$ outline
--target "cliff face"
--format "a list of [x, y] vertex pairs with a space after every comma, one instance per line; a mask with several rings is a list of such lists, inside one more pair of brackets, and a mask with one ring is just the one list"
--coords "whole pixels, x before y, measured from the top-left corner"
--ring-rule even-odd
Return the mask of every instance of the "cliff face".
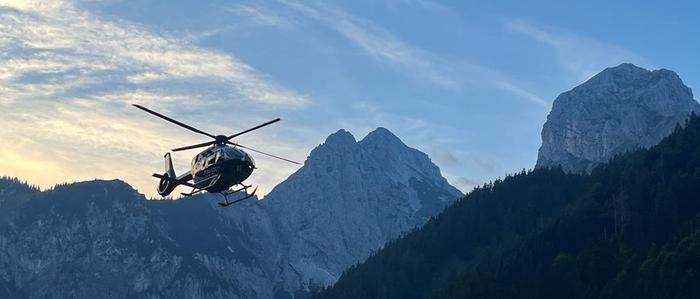
[[328, 137], [325, 143], [314, 149], [303, 167], [278, 186], [263, 201], [249, 200], [226, 209], [215, 206], [219, 196], [207, 194], [179, 200], [148, 201], [122, 181], [95, 181], [59, 186], [52, 190], [41, 192], [17, 181], [5, 180], [0, 182], [0, 218], [0, 297], [46, 297], [113, 298], [136, 297], [163, 298], [284, 298], [335, 282], [347, 267], [362, 260], [391, 240], [426, 221], [463, 194], [450, 186], [427, 156], [419, 151], [408, 147], [386, 129], [379, 128], [357, 143], [350, 133], [342, 130]]
[[646, 148], [655, 144], [670, 133], [678, 123], [683, 124], [691, 112], [700, 113], [700, 106], [693, 98], [692, 92], [681, 80], [676, 73], [665, 69], [649, 71], [630, 64], [622, 64], [615, 67], [608, 68], [577, 87], [558, 96], [553, 104], [552, 109], [542, 130], [542, 144], [539, 150], [536, 167], [544, 167], [561, 166], [565, 171], [576, 173], [590, 172], [595, 166], [618, 154], [641, 147]]
[[327, 138], [325, 143], [313, 150], [304, 167], [274, 189], [264, 200], [265, 207], [274, 221], [279, 251], [277, 261], [286, 290], [291, 291], [301, 284], [305, 289], [333, 284], [343, 271], [353, 264], [363, 260], [386, 243], [412, 228], [425, 222], [461, 196], [460, 192], [449, 184], [440, 174], [439, 170], [424, 153], [408, 147], [386, 129], [379, 128], [357, 143], [351, 133], [341, 130]]

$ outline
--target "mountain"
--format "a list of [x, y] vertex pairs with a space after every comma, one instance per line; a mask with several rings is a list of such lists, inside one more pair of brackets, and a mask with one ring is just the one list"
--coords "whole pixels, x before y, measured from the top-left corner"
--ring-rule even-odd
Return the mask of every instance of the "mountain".
[[312, 298], [700, 298], [700, 292], [700, 175], [700, 117], [693, 115], [683, 127], [678, 127], [657, 145], [647, 149], [640, 149], [615, 158], [595, 169], [590, 175], [569, 174], [558, 168], [541, 168], [512, 175], [475, 189], [422, 227], [389, 244], [361, 264], [350, 268], [332, 287], [315, 294]]
[[219, 196], [208, 194], [177, 200], [147, 200], [123, 181], [94, 181], [60, 185], [42, 192], [16, 180], [0, 179], [0, 280], [0, 298], [42, 298], [46, 297], [111, 298], [137, 297], [160, 298], [278, 298], [301, 297], [310, 291], [333, 283], [347, 267], [361, 261], [391, 240], [424, 223], [462, 195], [458, 190], [449, 185], [426, 154], [408, 147], [386, 129], [379, 128], [358, 142], [344, 129], [329, 136], [325, 142], [312, 151], [304, 166], [273, 190], [262, 200], [249, 200], [226, 209], [215, 206]]
[[6, 298], [39, 297], [125, 297], [132, 289], [138, 289], [138, 279], [146, 280], [157, 275], [164, 277], [157, 284], [166, 281], [167, 274], [172, 274], [173, 256], [161, 249], [171, 244], [161, 234], [142, 197], [121, 181], [94, 181], [56, 187], [52, 190], [35, 194], [26, 199], [0, 234], [0, 285], [0, 297]]
[[316, 286], [326, 286], [334, 283], [343, 271], [351, 265], [363, 260], [386, 243], [411, 229], [424, 223], [462, 195], [460, 191], [449, 185], [426, 154], [408, 147], [389, 131], [379, 127], [358, 143], [349, 132], [341, 130], [329, 136], [325, 143], [313, 150], [304, 167], [280, 184], [265, 198], [264, 207], [274, 221], [278, 237], [266, 246], [278, 246], [276, 267], [283, 269], [281, 275], [284, 279], [284, 288], [290, 292], [302, 284], [305, 288]]
[[645, 148], [654, 145], [671, 132], [677, 124], [684, 123], [690, 113], [700, 113], [700, 106], [693, 98], [692, 92], [673, 71], [663, 69], [651, 71], [626, 63], [615, 67], [607, 68], [584, 83], [560, 95], [556, 98], [542, 130], [542, 144], [538, 152], [537, 168], [559, 166], [567, 172], [581, 173], [589, 172], [597, 165], [615, 156], [637, 148]]

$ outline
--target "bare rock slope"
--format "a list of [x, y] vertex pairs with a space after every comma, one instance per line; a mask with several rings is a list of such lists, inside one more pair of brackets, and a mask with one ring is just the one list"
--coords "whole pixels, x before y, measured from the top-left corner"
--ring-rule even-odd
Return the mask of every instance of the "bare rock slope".
[[536, 167], [545, 167], [560, 166], [567, 172], [580, 173], [590, 172], [595, 166], [617, 155], [636, 148], [653, 146], [670, 133], [678, 123], [683, 124], [690, 114], [700, 112], [700, 107], [693, 97], [691, 89], [686, 86], [675, 72], [664, 69], [651, 71], [626, 63], [615, 67], [607, 68], [584, 83], [560, 95], [556, 98], [542, 130], [542, 144], [539, 150]]

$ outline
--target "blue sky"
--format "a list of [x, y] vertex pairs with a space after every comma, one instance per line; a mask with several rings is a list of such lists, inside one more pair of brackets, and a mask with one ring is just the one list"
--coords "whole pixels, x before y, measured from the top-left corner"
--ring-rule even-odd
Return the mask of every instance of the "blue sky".
[[[388, 128], [410, 145], [428, 153], [451, 183], [466, 192], [476, 184], [535, 165], [541, 129], [553, 99], [606, 67], [628, 61], [649, 69], [666, 68], [676, 71], [691, 89], [700, 83], [696, 51], [700, 45], [697, 22], [698, 5], [688, 2], [659, 4], [628, 1], [525, 2], [521, 1], [188, 1], [0, 1], [0, 138], [14, 141], [0, 145], [0, 174], [15, 175], [46, 187], [59, 182], [99, 178], [122, 178], [147, 195], [154, 195], [154, 182], [148, 175], [162, 168], [161, 155], [169, 148], [207, 140], [130, 108], [129, 103], [140, 103], [217, 134], [229, 134], [275, 117], [281, 117], [283, 122], [238, 139], [241, 143], [302, 161], [329, 134], [344, 127], [360, 139], [379, 125]], [[257, 156], [259, 169], [250, 180], [265, 192], [296, 170], [296, 166]], [[177, 170], [185, 170], [193, 152], [174, 154]]]

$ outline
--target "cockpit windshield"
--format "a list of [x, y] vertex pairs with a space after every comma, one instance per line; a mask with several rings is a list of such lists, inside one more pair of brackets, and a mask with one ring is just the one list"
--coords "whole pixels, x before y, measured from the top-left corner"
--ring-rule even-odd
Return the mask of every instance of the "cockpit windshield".
[[226, 159], [243, 159], [246, 155], [245, 153], [240, 150], [236, 148], [230, 147], [225, 147], [221, 149], [220, 150], [220, 155]]
[[224, 160], [245, 160], [250, 162], [254, 167], [255, 163], [252, 157], [245, 152], [240, 149], [233, 147], [223, 146], [225, 147], [219, 147], [211, 148], [201, 152], [193, 158], [192, 162], [192, 166], [202, 168], [212, 164]]

